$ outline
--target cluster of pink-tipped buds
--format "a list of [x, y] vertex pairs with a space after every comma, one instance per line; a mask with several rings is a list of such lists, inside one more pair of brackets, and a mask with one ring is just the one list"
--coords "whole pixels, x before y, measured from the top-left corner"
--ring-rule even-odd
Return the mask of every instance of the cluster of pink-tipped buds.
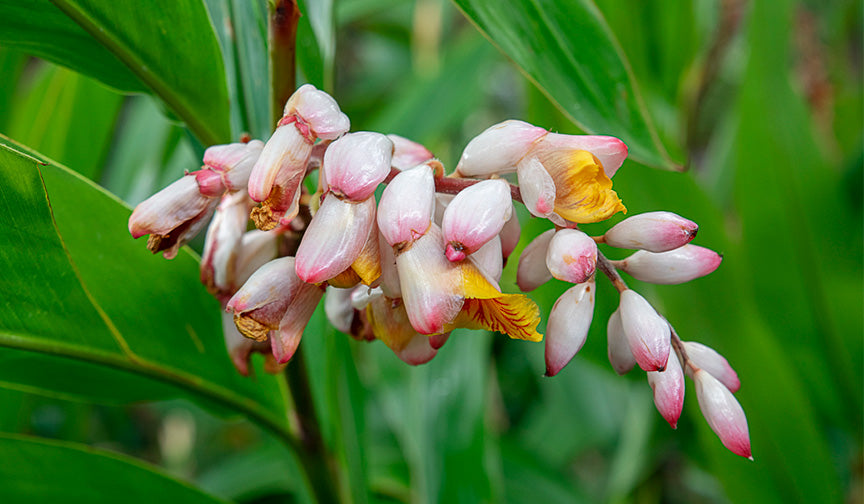
[[[326, 316], [338, 330], [360, 340], [382, 340], [401, 360], [417, 366], [434, 358], [456, 328], [486, 329], [529, 341], [541, 341], [539, 307], [524, 294], [503, 292], [499, 284], [504, 266], [520, 240], [521, 228], [513, 201], [522, 202], [533, 216], [546, 219], [556, 226], [534, 238], [522, 251], [517, 267], [517, 286], [526, 293], [554, 279], [572, 284], [556, 301], [548, 316], [545, 352], [546, 376], [557, 375], [584, 345], [594, 316], [597, 270], [608, 276], [620, 294], [620, 306], [607, 321], [608, 357], [617, 374], [625, 374], [637, 365], [646, 372], [658, 412], [675, 428], [683, 407], [685, 374], [694, 380], [701, 410], [726, 447], [740, 455], [750, 457], [746, 420], [733, 394], [741, 385], [735, 372], [717, 352], [697, 343], [680, 341], [668, 322], [639, 294], [625, 285], [619, 270], [641, 281], [664, 285], [686, 282], [713, 272], [723, 259], [716, 252], [690, 244], [699, 229], [695, 223], [671, 212], [649, 212], [625, 218], [601, 236], [588, 236], [577, 225], [602, 221], [625, 209], [613, 188], [611, 179], [627, 157], [627, 146], [615, 137], [560, 135], [521, 121], [506, 121], [488, 128], [468, 143], [453, 174], [445, 176], [443, 164], [425, 147], [405, 138], [373, 132], [348, 132], [351, 123], [330, 95], [305, 84], [289, 100], [272, 136], [264, 143], [258, 140], [207, 148], [202, 169], [188, 174], [139, 205], [130, 217], [129, 230], [135, 238], [149, 234], [148, 248], [170, 258], [213, 217], [206, 235], [200, 278], [226, 311], [225, 338], [234, 366], [247, 375], [252, 351], [267, 354], [266, 369], [275, 373], [293, 357], [309, 320], [323, 296]], [[637, 250], [622, 260], [608, 261], [597, 245]], [[303, 182], [314, 169], [319, 171], [317, 190], [310, 194]], [[518, 187], [500, 177], [515, 171]], [[386, 185], [377, 202], [375, 194], [382, 183]], [[257, 229], [247, 230], [250, 218]]]

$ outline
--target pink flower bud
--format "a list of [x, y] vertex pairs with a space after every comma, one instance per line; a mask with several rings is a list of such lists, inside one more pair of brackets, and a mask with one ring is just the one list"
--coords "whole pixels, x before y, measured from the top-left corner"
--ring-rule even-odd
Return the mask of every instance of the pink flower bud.
[[236, 143], [212, 146], [205, 151], [203, 160], [205, 165], [211, 170], [220, 174], [222, 182], [229, 191], [246, 191], [252, 168], [263, 150], [264, 144], [261, 140], [253, 140], [248, 143]]
[[396, 264], [396, 258], [392, 248], [387, 242], [383, 235], [379, 231], [378, 235], [380, 259], [381, 266], [380, 287], [384, 295], [393, 299], [402, 298], [399, 276]]
[[545, 351], [546, 371], [546, 376], [554, 376], [565, 366], [582, 347], [586, 340], [593, 316], [595, 296], [595, 284], [593, 280], [573, 286], [561, 295], [550, 312], [547, 324]]
[[296, 115], [307, 124], [317, 138], [332, 140], [339, 137], [350, 129], [350, 122], [347, 116], [342, 113], [336, 101], [328, 93], [316, 89], [312, 84], [306, 84], [298, 88], [285, 105], [283, 116]]
[[[505, 260], [512, 254], [518, 244], [521, 233], [521, 228], [518, 216], [514, 208], [511, 212], [511, 217], [505, 224], [500, 233], [502, 249], [502, 254]], [[511, 202], [511, 207], [513, 206]]]
[[553, 179], [546, 169], [536, 157], [525, 158], [519, 163], [517, 173], [519, 186], [524, 204], [531, 214], [538, 217], [550, 217], [555, 209], [556, 187]]
[[299, 209], [300, 186], [304, 177], [316, 138], [335, 139], [350, 128], [349, 120], [339, 109], [338, 104], [328, 95], [308, 84], [298, 89], [285, 104], [285, 114], [271, 137], [265, 145], [251, 172], [248, 184], [249, 195], [254, 201], [261, 202], [262, 206], [253, 210], [252, 217], [259, 229], [269, 230], [280, 224], [286, 224], [295, 217]]
[[351, 330], [351, 325], [354, 318], [355, 309], [352, 303], [352, 293], [355, 288], [336, 288], [329, 285], [326, 289], [326, 293], [324, 301], [324, 308], [327, 319], [336, 329], [346, 334], [350, 334]]
[[493, 279], [496, 283], [500, 280], [503, 270], [503, 258], [500, 239], [496, 235], [493, 239], [484, 245], [478, 250], [472, 254], [470, 259], [487, 277]]
[[533, 146], [536, 142], [548, 134], [546, 130], [518, 120], [509, 120], [492, 126], [470, 141], [466, 147], [457, 166], [456, 170], [460, 175], [470, 177], [484, 177], [495, 174], [515, 171], [517, 164]]
[[278, 127], [264, 146], [260, 155], [253, 166], [248, 183], [248, 191], [251, 198], [255, 201], [262, 202], [269, 198], [275, 184], [291, 190], [296, 188], [285, 186], [289, 182], [293, 183], [298, 177], [305, 175], [306, 164], [311, 154], [313, 144], [292, 124], [287, 124]]
[[595, 241], [589, 236], [581, 231], [573, 229], [563, 229], [556, 232], [550, 242], [546, 256], [546, 265], [553, 277], [563, 281], [577, 284], [582, 283], [589, 279], [595, 272], [597, 257], [597, 247]]
[[610, 317], [607, 326], [607, 353], [610, 363], [617, 374], [623, 375], [629, 372], [635, 366], [636, 361], [630, 349], [628, 341], [623, 329], [619, 310], [616, 310]]
[[151, 236], [146, 247], [154, 253], [162, 251], [166, 260], [175, 257], [180, 247], [202, 230], [208, 218], [219, 203], [219, 198], [210, 198], [200, 193], [195, 173], [190, 173], [155, 194], [137, 206], [130, 217], [128, 227], [133, 239], [150, 234]]
[[707, 346], [697, 342], [684, 342], [684, 346], [688, 357], [694, 366], [702, 369], [706, 371], [716, 378], [733, 393], [738, 391], [740, 387], [740, 381], [736, 373], [725, 358], [713, 349]]
[[375, 204], [374, 197], [357, 202], [341, 199], [329, 192], [305, 232], [296, 254], [296, 273], [304, 281], [310, 283], [319, 283], [331, 279], [349, 267], [360, 254], [375, 220]]
[[528, 292], [535, 289], [552, 278], [552, 274], [549, 271], [546, 262], [546, 258], [549, 244], [555, 233], [555, 229], [550, 229], [539, 235], [523, 249], [519, 259], [517, 271], [517, 286], [524, 292]]
[[277, 257], [277, 240], [280, 233], [278, 230], [266, 231], [261, 231], [257, 229], [245, 232], [241, 239], [240, 247], [236, 258], [235, 275], [236, 285], [241, 285], [246, 282], [257, 269], [273, 259]]
[[605, 243], [613, 247], [621, 248], [640, 249], [652, 252], [664, 252], [678, 248], [688, 243], [695, 237], [698, 230], [698, 225], [691, 221], [671, 212], [659, 211], [640, 214], [627, 218], [612, 227], [604, 236]]
[[201, 281], [211, 293], [231, 296], [238, 286], [235, 277], [237, 256], [248, 221], [248, 197], [243, 192], [237, 192], [223, 197], [216, 211], [207, 231], [200, 267], [201, 273]]
[[502, 179], [483, 181], [468, 187], [455, 196], [445, 210], [442, 221], [442, 229], [446, 246], [446, 255], [450, 261], [462, 261], [467, 254], [472, 254], [498, 235], [507, 221], [511, 218], [512, 206], [509, 184]]
[[668, 324], [641, 295], [632, 290], [628, 289], [621, 292], [619, 309], [623, 329], [634, 357], [641, 368], [646, 371], [657, 371], [665, 368], [671, 350], [671, 331]]
[[615, 261], [615, 266], [639, 280], [656, 284], [680, 284], [709, 274], [718, 268], [722, 260], [722, 256], [709, 249], [691, 244], [687, 244], [677, 249], [660, 253], [654, 253], [640, 250], [622, 261]]
[[572, 135], [549, 133], [543, 140], [543, 148], [552, 150], [565, 151], [582, 150], [590, 152], [600, 160], [607, 178], [611, 178], [622, 165], [628, 154], [628, 148], [620, 139], [609, 136], [579, 135]]
[[334, 141], [324, 153], [324, 174], [330, 190], [353, 201], [362, 201], [372, 196], [378, 186], [390, 172], [393, 144], [385, 135], [371, 132], [358, 132], [348, 134]]
[[258, 269], [232, 298], [227, 302], [226, 309], [233, 312], [235, 324], [240, 332], [248, 338], [263, 342], [270, 336], [273, 355], [279, 363], [285, 363], [292, 357], [304, 330], [324, 291], [315, 285], [304, 283], [295, 273], [294, 257], [283, 257], [269, 262]]
[[282, 223], [290, 222], [299, 210], [300, 186], [305, 175], [307, 162], [312, 150], [312, 144], [292, 123], [277, 128], [265, 145], [260, 156], [253, 167], [248, 183], [248, 193], [254, 201], [264, 203], [259, 213], [265, 212], [258, 218], [253, 212], [253, 218], [260, 229], [271, 229]]
[[425, 234], [430, 225], [434, 214], [435, 198], [435, 189], [432, 169], [427, 163], [401, 172], [394, 178], [383, 191], [379, 205], [377, 219], [379, 228], [389, 245], [409, 244]]
[[412, 327], [421, 334], [432, 334], [444, 332], [444, 327], [455, 319], [462, 308], [464, 298], [459, 290], [461, 286], [461, 273], [451, 265], [440, 251], [441, 233], [437, 226], [431, 225], [428, 232], [413, 242], [411, 246], [396, 257], [401, 289], [406, 311]]
[[190, 175], [194, 174], [201, 194], [208, 197], [219, 198], [226, 192], [226, 188], [223, 183], [222, 178], [218, 173], [207, 169], [203, 169], [191, 173]]
[[685, 387], [683, 371], [676, 354], [671, 354], [664, 371], [651, 371], [647, 373], [647, 380], [653, 391], [655, 405], [658, 411], [673, 429], [677, 428], [677, 422], [680, 416], [683, 406]]
[[426, 147], [418, 143], [397, 135], [390, 134], [386, 136], [394, 143], [394, 151], [392, 159], [392, 166], [399, 170], [406, 170], [432, 159], [435, 157]]
[[698, 401], [703, 415], [712, 429], [718, 436], [725, 447], [737, 455], [752, 459], [748, 427], [746, 417], [743, 410], [728, 388], [709, 373], [702, 369], [697, 369], [693, 376]]

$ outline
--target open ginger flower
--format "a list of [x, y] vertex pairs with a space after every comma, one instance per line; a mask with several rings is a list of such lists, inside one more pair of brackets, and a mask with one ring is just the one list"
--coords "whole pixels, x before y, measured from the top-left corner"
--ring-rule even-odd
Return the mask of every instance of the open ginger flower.
[[456, 170], [459, 176], [482, 177], [516, 171], [523, 200], [527, 208], [533, 215], [549, 219], [558, 226], [571, 227], [575, 224], [598, 222], [626, 209], [612, 187], [611, 178], [627, 157], [627, 146], [617, 138], [605, 136], [555, 134], [521, 121], [510, 120], [492, 126], [473, 139], [465, 148]]

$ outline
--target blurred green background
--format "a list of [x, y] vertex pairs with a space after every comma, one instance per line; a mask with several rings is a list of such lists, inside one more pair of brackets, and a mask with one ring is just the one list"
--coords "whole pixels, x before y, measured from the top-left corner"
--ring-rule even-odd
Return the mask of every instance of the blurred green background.
[[[322, 313], [316, 314], [301, 344], [325, 440], [345, 478], [340, 491], [354, 502], [707, 502], [862, 502], [862, 380], [864, 292], [862, 285], [862, 179], [864, 118], [861, 2], [704, 0], [680, 1], [600, 0], [595, 4], [621, 48], [664, 148], [686, 171], [667, 171], [627, 160], [613, 181], [630, 213], [670, 209], [701, 225], [695, 243], [724, 253], [724, 262], [714, 274], [681, 286], [654, 286], [626, 279], [669, 319], [683, 339], [709, 344], [728, 359], [743, 381], [737, 397], [747, 413], [755, 463], [727, 452], [702, 418], [690, 382], [678, 431], [672, 431], [655, 410], [642, 372], [617, 377], [606, 360], [605, 323], [617, 304], [616, 292], [600, 278], [593, 326], [586, 346], [556, 378], [543, 378], [543, 346], [478, 332], [455, 334], [432, 362], [414, 369], [403, 364], [381, 343], [356, 343], [328, 326]], [[298, 45], [299, 78], [330, 90], [357, 129], [396, 133], [424, 143], [452, 170], [466, 142], [491, 124], [514, 117], [563, 133], [578, 133], [578, 103], [561, 103], [559, 90], [538, 87], [451, 3], [441, 0], [340, 0], [303, 3]], [[0, 354], [0, 430], [89, 445], [141, 458], [217, 497], [247, 503], [306, 502], [295, 459], [270, 431], [175, 392], [99, 393], [66, 390], [63, 380], [77, 380], [74, 369], [44, 380], [44, 369], [14, 365], [20, 355]], [[119, 93], [84, 75], [32, 56], [5, 22], [0, 29], [0, 133], [91, 179], [132, 206], [199, 164], [203, 145], [153, 96]], [[260, 139], [269, 135], [265, 2], [206, 1], [223, 52], [233, 136], [245, 130]], [[505, 271], [502, 288], [515, 292], [515, 259], [528, 240], [550, 225], [523, 214], [523, 240]], [[554, 280], [531, 294], [545, 314], [568, 285]], [[191, 258], [179, 268], [190, 296], [205, 297]], [[142, 287], [164, 272], [147, 269], [161, 257], [137, 260]], [[197, 301], [204, 323], [211, 331], [218, 324], [217, 305]], [[574, 56], [602, 66], [589, 45], [571, 50]], [[98, 232], [131, 242], [123, 226]], [[146, 300], [129, 288], [128, 311]], [[585, 227], [589, 233], [603, 233], [614, 221]], [[184, 305], [180, 297], [161, 302]], [[603, 250], [618, 259], [623, 251]]]

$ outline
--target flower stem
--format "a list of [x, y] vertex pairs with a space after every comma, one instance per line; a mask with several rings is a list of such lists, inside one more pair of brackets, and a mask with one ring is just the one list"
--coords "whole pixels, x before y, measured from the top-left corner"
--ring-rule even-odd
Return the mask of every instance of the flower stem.
[[285, 370], [285, 376], [294, 404], [294, 414], [296, 414], [298, 435], [297, 455], [307, 474], [311, 488], [319, 504], [339, 503], [338, 490], [339, 475], [335, 464], [332, 459], [322, 436], [309, 382], [309, 376], [304, 357], [301, 347], [293, 357]]
[[622, 292], [628, 288], [616, 268], [609, 259], [598, 250], [597, 261], [597, 268], [606, 275], [618, 291], [619, 293]]
[[294, 91], [295, 85], [295, 56], [297, 25], [300, 15], [296, 0], [271, 0], [268, 32], [269, 42], [269, 58], [271, 101], [271, 120], [274, 125], [282, 116], [282, 111], [285, 104]]

